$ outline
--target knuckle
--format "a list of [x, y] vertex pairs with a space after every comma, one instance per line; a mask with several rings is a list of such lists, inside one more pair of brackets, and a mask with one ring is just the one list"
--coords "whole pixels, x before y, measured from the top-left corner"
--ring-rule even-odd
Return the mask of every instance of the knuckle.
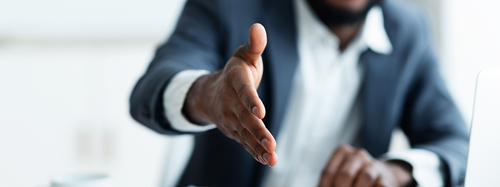
[[239, 111], [237, 113], [238, 118], [242, 124], [245, 120], [246, 122], [247, 116], [248, 118], [249, 113], [248, 109], [244, 107], [240, 107]]
[[343, 144], [344, 145], [340, 145], [338, 149], [339, 151], [344, 152], [350, 152], [351, 149], [350, 146]]
[[229, 83], [234, 79], [235, 74], [234, 69], [235, 69], [234, 66], [229, 66], [229, 68], [228, 66], [226, 70], [225, 68], [225, 76], [223, 78], [224, 82]]
[[263, 137], [263, 136], [260, 129], [258, 128], [254, 129], [253, 129], [251, 133], [256, 139], [260, 141]]
[[355, 156], [363, 158], [369, 158], [369, 156], [368, 152], [364, 149], [360, 149], [356, 150], [354, 154], [355, 154]]
[[362, 155], [366, 156], [370, 156], [370, 154], [364, 149], [359, 149], [359, 151]]
[[252, 90], [252, 84], [250, 83], [244, 83], [239, 85], [237, 90], [236, 93], [238, 93], [238, 96], [243, 103], [245, 103], [246, 106], [249, 106], [250, 102], [252, 102], [252, 93], [249, 92]]
[[245, 132], [245, 128], [243, 126], [239, 125], [237, 125], [235, 129], [240, 136], [243, 136]]
[[248, 83], [243, 83], [237, 86], [236, 92], [238, 93], [238, 97], [246, 103], [244, 104], [248, 104], [251, 100], [251, 98], [249, 94], [249, 93], [246, 92], [246, 90], [251, 90], [252, 86], [253, 86], [252, 84], [247, 82]]
[[241, 136], [243, 142], [247, 142], [246, 134], [245, 131], [247, 131], [243, 128], [242, 128], [236, 133], [240, 134], [238, 135]]
[[237, 142], [241, 144], [242, 142], [241, 137], [239, 135], [232, 133], [230, 133], [231, 138]]
[[232, 115], [232, 112], [226, 110], [222, 110], [224, 111], [220, 112], [220, 114], [225, 121], [229, 124], [233, 125], [234, 123], [234, 122], [231, 115]]
[[364, 170], [360, 172], [360, 177], [366, 180], [370, 181], [374, 181], [376, 180], [376, 176], [368, 171], [369, 170]]
[[240, 80], [241, 79], [240, 75], [240, 71], [241, 67], [238, 65], [232, 65], [234, 66], [227, 67], [226, 72], [226, 76], [224, 76], [224, 81], [230, 85], [231, 85], [232, 82], [236, 81], [236, 82]]
[[237, 131], [233, 130], [232, 132], [231, 130], [231, 135], [235, 137], [238, 137], [239, 139], [240, 136]]
[[244, 102], [248, 109], [251, 110], [251, 107], [256, 105], [254, 103], [252, 97], [246, 97], [243, 102]]
[[339, 172], [339, 177], [342, 178], [348, 179], [352, 179], [354, 178], [354, 174], [345, 170]]
[[363, 156], [363, 151], [360, 149], [359, 149], [355, 151], [354, 154], [355, 156], [360, 157], [358, 156]]
[[241, 96], [246, 87], [247, 86], [251, 83], [242, 83], [238, 85], [236, 89], [237, 93], [239, 93], [239, 96]]
[[243, 55], [244, 51], [246, 51], [248, 42], [244, 44], [239, 46], [235, 51], [233, 55], [234, 56], [239, 57]]

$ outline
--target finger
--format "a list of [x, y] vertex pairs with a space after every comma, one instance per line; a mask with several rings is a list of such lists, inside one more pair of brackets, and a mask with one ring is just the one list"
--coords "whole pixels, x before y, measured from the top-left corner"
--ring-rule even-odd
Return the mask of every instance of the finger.
[[229, 110], [228, 112], [223, 112], [223, 118], [224, 122], [221, 123], [224, 125], [217, 125], [220, 130], [228, 137], [232, 139], [241, 144], [244, 144], [244, 141], [241, 136], [240, 133], [237, 128], [239, 126], [241, 126], [239, 121], [237, 117], [234, 115], [233, 111]]
[[227, 75], [230, 83], [233, 89], [236, 93], [239, 99], [244, 103], [248, 110], [252, 112], [256, 116], [260, 119], [264, 118], [265, 114], [265, 108], [262, 102], [259, 97], [256, 89], [258, 85], [255, 84], [256, 80], [252, 77], [254, 73], [252, 73], [252, 69], [248, 68], [244, 66], [240, 66], [234, 68], [227, 71]]
[[239, 136], [241, 140], [241, 144], [246, 144], [244, 145], [249, 146], [249, 148], [259, 156], [259, 158], [263, 160], [262, 158], [262, 154], [267, 151], [259, 144], [259, 143], [250, 133], [250, 132], [238, 122], [239, 125], [235, 126], [236, 130], [233, 131], [238, 132], [238, 136]]
[[352, 186], [357, 176], [357, 175], [362, 168], [364, 164], [366, 164], [370, 162], [369, 155], [365, 150], [357, 150], [352, 154], [351, 154], [349, 158], [340, 166], [340, 170], [339, 170], [334, 178], [335, 180], [335, 186]]
[[377, 187], [389, 187], [388, 185], [384, 184], [383, 180], [381, 176], [379, 176], [376, 181], [374, 185], [372, 186]]
[[234, 130], [228, 130], [227, 128], [223, 127], [218, 127], [219, 130], [228, 137], [243, 145], [246, 151], [250, 153], [254, 159], [264, 165], [268, 164], [267, 163], [263, 158], [261, 155], [263, 154], [258, 154], [247, 144], [245, 142], [238, 132]]
[[253, 114], [260, 119], [263, 119], [265, 115], [265, 108], [257, 93], [257, 92], [252, 83], [242, 83], [237, 86], [236, 91], [240, 99]]
[[244, 146], [245, 150], [251, 154], [254, 159], [258, 162], [260, 162], [260, 163], [265, 165], [265, 164], [262, 159], [263, 158], [259, 157], [259, 155], [254, 152], [247, 144], [243, 143], [242, 145]]
[[[263, 71], [263, 65], [261, 56], [267, 44], [267, 38], [265, 28], [260, 24], [256, 23], [250, 28], [249, 35], [249, 39], [246, 44], [239, 47], [235, 52], [233, 56], [244, 61], [246, 65], [253, 68], [248, 69], [252, 73], [248, 74], [253, 76], [251, 80], [257, 90], [260, 83], [262, 77]], [[258, 116], [262, 119], [264, 117]]]
[[374, 186], [375, 183], [378, 178], [377, 171], [375, 167], [372, 163], [367, 163], [369, 164], [365, 164], [362, 169], [358, 173], [354, 183], [354, 187], [370, 187]]
[[274, 153], [268, 153], [257, 141], [249, 132], [245, 130], [244, 133], [244, 139], [248, 146], [250, 146], [256, 154], [258, 154], [261, 159], [263, 159], [264, 162], [269, 164], [270, 166], [274, 166], [277, 162], [277, 154], [273, 152]]
[[345, 145], [340, 145], [333, 154], [329, 162], [323, 171], [322, 174], [320, 181], [320, 186], [324, 187], [329, 186], [333, 186], [334, 178], [337, 172], [341, 165], [346, 159], [348, 156], [354, 152], [354, 150], [351, 146]]
[[245, 144], [246, 144], [256, 153], [261, 156], [266, 152], [267, 152], [260, 144], [251, 134], [249, 131], [242, 127], [243, 129], [241, 134], [242, 138], [243, 139]]
[[[248, 66], [241, 66], [230, 69], [229, 74], [230, 80], [235, 91], [237, 91], [239, 97], [246, 105], [249, 110], [260, 119], [264, 118], [265, 114], [265, 109], [256, 91], [261, 81], [263, 70], [262, 60], [261, 56], [267, 44], [267, 38], [265, 28], [261, 24], [255, 23], [250, 29], [248, 42], [244, 45], [240, 47], [235, 51], [234, 56], [241, 59], [246, 62]], [[245, 68], [250, 66], [254, 68]]]
[[238, 104], [234, 104], [232, 108], [234, 112], [239, 120], [241, 124], [259, 143], [268, 153], [273, 153], [276, 147], [276, 142], [273, 136], [265, 126], [263, 122], [252, 114], [242, 103]]
[[262, 156], [265, 161], [267, 161], [267, 164], [272, 167], [276, 165], [278, 161], [278, 156], [274, 151], [271, 153], [265, 152]]
[[265, 29], [261, 24], [257, 23], [256, 23], [251, 26], [251, 27], [249, 31], [249, 39], [246, 44], [237, 49], [234, 55], [235, 56], [241, 58], [247, 62], [254, 66], [256, 66], [256, 62], [260, 59], [263, 52], [267, 44], [267, 38]]
[[[260, 147], [261, 150], [265, 150], [255, 141], [255, 139], [250, 135], [245, 136], [244, 134], [249, 134], [247, 130], [242, 126], [241, 125], [238, 119], [231, 110], [230, 114], [223, 115], [226, 123], [227, 124], [222, 127], [220, 127], [221, 131], [229, 137], [233, 139], [244, 146], [247, 151], [259, 162], [263, 163], [261, 164], [266, 164], [262, 158], [261, 155], [263, 154], [254, 150], [260, 150], [255, 148], [254, 149], [255, 144]], [[251, 144], [247, 144], [248, 137], [249, 137], [254, 140], [255, 143]], [[230, 133], [225, 133], [228, 132]]]

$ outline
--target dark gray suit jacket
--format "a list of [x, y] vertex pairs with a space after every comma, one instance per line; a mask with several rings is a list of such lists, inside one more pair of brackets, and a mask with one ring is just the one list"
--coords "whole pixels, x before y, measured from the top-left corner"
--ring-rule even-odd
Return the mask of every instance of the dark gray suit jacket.
[[[364, 64], [365, 74], [360, 93], [363, 110], [363, 122], [360, 134], [361, 144], [372, 156], [377, 157], [387, 152], [393, 128], [399, 127], [405, 132], [413, 148], [422, 148], [436, 153], [443, 161], [446, 173], [446, 186], [454, 186], [463, 181], [468, 143], [468, 131], [460, 114], [450, 96], [440, 75], [436, 57], [432, 49], [424, 16], [418, 11], [406, 5], [390, 1], [384, 1], [381, 5], [383, 11], [385, 28], [393, 47], [393, 52], [389, 55], [384, 55], [368, 50], [362, 54], [361, 60]], [[298, 61], [297, 42], [297, 34], [292, 0], [188, 0], [174, 32], [168, 41], [157, 50], [156, 54], [147, 71], [137, 84], [130, 99], [130, 112], [138, 122], [161, 134], [173, 135], [187, 133], [177, 131], [172, 128], [165, 116], [162, 95], [171, 78], [180, 71], [191, 69], [203, 69], [214, 71], [222, 69], [237, 47], [245, 43], [248, 38], [248, 30], [253, 23], [260, 22], [265, 26], [268, 34], [268, 45], [263, 55], [265, 73], [258, 91], [268, 111], [264, 122], [274, 136], [279, 136], [279, 131]], [[259, 164], [237, 142], [225, 137], [218, 129], [196, 134], [194, 151], [178, 185], [183, 186], [190, 184], [208, 186], [259, 186], [267, 167]]]

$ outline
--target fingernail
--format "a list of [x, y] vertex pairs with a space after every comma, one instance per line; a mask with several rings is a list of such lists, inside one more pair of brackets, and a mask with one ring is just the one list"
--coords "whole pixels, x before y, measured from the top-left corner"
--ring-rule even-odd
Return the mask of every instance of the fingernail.
[[265, 153], [262, 155], [264, 160], [265, 160], [266, 163], [270, 163], [267, 161], [270, 160], [271, 156], [270, 154], [266, 152], [267, 153]]
[[261, 158], [263, 157], [259, 155], [259, 159], [262, 164], [265, 165], [268, 163], [266, 162], [265, 162], [263, 158]]
[[255, 105], [252, 109], [253, 114], [256, 116], [257, 116], [257, 111], [258, 109]]
[[261, 144], [265, 149], [265, 150], [269, 152], [268, 149], [268, 148], [270, 145], [269, 139], [268, 141], [265, 137], [261, 142]]

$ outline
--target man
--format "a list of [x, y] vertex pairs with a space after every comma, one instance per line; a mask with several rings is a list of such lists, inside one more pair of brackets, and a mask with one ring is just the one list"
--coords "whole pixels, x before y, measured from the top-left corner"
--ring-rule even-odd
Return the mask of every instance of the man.
[[[405, 5], [390, 1], [366, 0], [242, 0], [188, 0], [173, 35], [157, 52], [146, 73], [138, 82], [131, 97], [131, 114], [136, 120], [159, 133], [170, 135], [196, 133], [194, 150], [176, 186], [198, 185], [203, 186], [416, 186], [457, 186], [463, 179], [468, 137], [467, 129], [440, 76], [435, 55], [432, 50], [425, 21], [419, 12]], [[412, 149], [394, 154], [387, 154], [391, 134], [395, 127], [400, 127], [409, 139]]]

